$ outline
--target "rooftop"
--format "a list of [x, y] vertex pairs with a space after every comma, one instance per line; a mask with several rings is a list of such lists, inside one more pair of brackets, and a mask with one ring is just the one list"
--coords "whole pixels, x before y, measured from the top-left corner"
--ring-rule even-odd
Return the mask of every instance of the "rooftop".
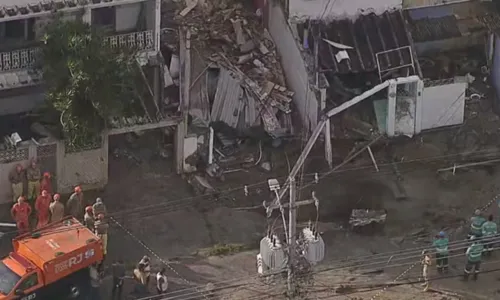
[[355, 17], [361, 14], [367, 14], [371, 13], [380, 14], [392, 9], [397, 9], [402, 7], [402, 0], [345, 0], [341, 1], [321, 0], [317, 0], [313, 1], [309, 0], [289, 0], [289, 13], [290, 19], [300, 22], [307, 20], [329, 20]]
[[465, 2], [470, 0], [402, 0], [402, 5], [404, 9], [410, 9], [417, 8], [434, 6], [445, 5], [453, 3]]
[[[312, 48], [314, 44], [313, 38], [319, 34], [321, 39], [319, 45], [320, 69], [329, 71], [339, 74], [343, 74], [374, 71], [378, 69], [377, 56], [377, 52], [380, 66], [380, 70], [386, 70], [412, 64], [411, 49], [408, 35], [405, 26], [405, 21], [400, 11], [386, 12], [381, 15], [371, 14], [361, 16], [354, 21], [350, 19], [335, 20], [328, 23], [322, 22], [312, 26], [311, 34], [309, 34], [309, 44]], [[334, 47], [324, 40], [342, 44], [353, 48], [346, 50], [349, 58], [339, 61], [336, 58], [336, 54], [342, 50], [337, 47]]]
[[95, 235], [74, 219], [65, 219], [64, 221], [53, 224], [36, 231], [35, 233], [41, 233], [37, 238], [34, 234], [22, 236], [18, 239], [14, 240], [15, 246], [18, 250], [17, 252], [29, 259], [40, 268], [43, 268], [43, 264], [57, 258], [59, 253], [70, 253], [87, 246], [90, 239], [96, 239]]
[[500, 27], [500, 18], [495, 7], [492, 3], [482, 2], [462, 2], [445, 5], [430, 7], [418, 8], [405, 11], [405, 16], [408, 22], [409, 26], [414, 42], [424, 42], [428, 41], [441, 40], [469, 35], [475, 32], [482, 32], [486, 30], [490, 30], [497, 31]]

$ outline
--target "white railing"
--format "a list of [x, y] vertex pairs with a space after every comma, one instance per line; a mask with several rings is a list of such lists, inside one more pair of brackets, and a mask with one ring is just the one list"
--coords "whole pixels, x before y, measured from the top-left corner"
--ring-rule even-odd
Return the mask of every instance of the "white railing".
[[[0, 52], [0, 72], [14, 71], [17, 70], [31, 68], [35, 65], [40, 51], [39, 47], [38, 47], [15, 50], [8, 52]], [[104, 42], [114, 48], [128, 48], [138, 50], [150, 50], [154, 49], [153, 30], [148, 31], [136, 32], [131, 33], [111, 36], [104, 38]]]
[[0, 72], [5, 71], [9, 71], [30, 68], [34, 66], [36, 62], [38, 55], [41, 49], [37, 47], [32, 47], [34, 48], [29, 48], [16, 50], [8, 52], [0, 52]]
[[113, 48], [127, 48], [139, 50], [150, 50], [154, 49], [153, 30], [148, 31], [136, 32], [111, 36], [105, 38], [104, 42], [109, 45]]

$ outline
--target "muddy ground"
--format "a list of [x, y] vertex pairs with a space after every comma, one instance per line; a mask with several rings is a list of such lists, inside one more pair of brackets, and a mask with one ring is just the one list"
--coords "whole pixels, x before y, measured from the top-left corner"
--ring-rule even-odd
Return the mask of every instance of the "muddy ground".
[[[325, 260], [313, 269], [334, 268], [315, 275], [316, 287], [307, 286], [307, 291], [327, 300], [336, 294], [332, 286], [390, 282], [409, 267], [419, 261], [418, 251], [398, 263], [388, 263], [389, 257], [373, 266], [373, 254], [426, 247], [439, 230], [445, 229], [452, 239], [461, 239], [466, 233], [464, 225], [474, 209], [487, 203], [500, 192], [500, 168], [496, 166], [478, 167], [437, 174], [436, 170], [483, 156], [490, 159], [500, 154], [494, 136], [498, 130], [498, 118], [488, 114], [486, 123], [476, 117], [470, 117], [464, 126], [428, 133], [414, 138], [398, 140], [389, 152], [383, 145], [373, 147], [379, 169], [378, 173], [366, 153], [340, 170], [314, 183], [314, 173], [326, 171], [321, 145], [314, 149], [300, 177], [299, 199], [308, 199], [314, 190], [320, 201], [319, 216], [313, 204], [299, 209], [299, 223], [319, 219], [322, 235], [327, 245]], [[132, 159], [110, 155], [109, 183], [103, 191], [86, 191], [86, 198], [101, 196], [118, 223], [113, 223], [110, 231], [107, 264], [118, 258], [125, 259], [129, 272], [145, 253], [153, 258], [155, 271], [166, 265], [172, 292], [192, 288], [174, 295], [191, 294], [210, 283], [220, 286], [217, 282], [232, 280], [241, 284], [232, 290], [225, 286], [217, 292], [221, 299], [278, 299], [284, 285], [279, 279], [267, 284], [255, 279], [257, 246], [269, 224], [261, 202], [273, 198], [267, 187], [267, 178], [278, 178], [282, 184], [301, 149], [300, 143], [288, 144], [285, 148], [270, 150], [273, 170], [268, 173], [256, 167], [243, 171], [227, 174], [224, 182], [209, 180], [225, 196], [220, 199], [196, 195], [186, 179], [174, 173], [171, 158], [155, 155], [155, 146], [146, 144], [132, 149], [141, 159], [139, 163]], [[498, 297], [497, 288], [498, 272], [483, 274], [478, 282], [461, 283], [456, 277], [436, 280], [432, 285], [444, 291], [453, 291], [463, 295], [475, 293], [478, 298], [465, 297], [461, 299], [493, 299]], [[371, 235], [356, 234], [349, 230], [347, 222], [352, 208], [369, 208], [386, 209], [388, 214], [384, 230]], [[422, 294], [419, 284], [391, 288], [383, 295], [389, 299], [453, 299], [450, 295]], [[345, 263], [345, 257], [364, 256], [365, 268], [349, 269], [340, 277], [337, 265]], [[232, 249], [248, 250], [234, 255], [207, 257], [207, 254], [221, 254], [213, 246], [219, 244], [234, 244]], [[348, 142], [336, 141], [335, 162], [340, 162], [353, 145]], [[460, 276], [463, 266], [463, 257], [459, 255], [452, 259], [451, 276]], [[399, 279], [414, 281], [419, 278], [420, 268], [418, 264]], [[106, 300], [112, 285], [108, 276], [101, 287]], [[496, 269], [495, 258], [485, 264], [484, 269]], [[4, 252], [8, 250], [9, 240], [4, 237], [1, 241]], [[486, 212], [499, 215], [495, 202]], [[133, 280], [127, 280], [125, 294], [129, 294]], [[388, 151], [395, 160], [399, 176], [395, 172]], [[354, 290], [350, 297], [367, 296]], [[258, 149], [249, 147], [248, 152], [257, 156]], [[380, 270], [378, 275], [363, 273], [374, 269]], [[244, 194], [243, 185], [248, 185], [249, 195]], [[407, 196], [402, 200], [401, 188]], [[124, 147], [121, 142], [115, 147]], [[149, 288], [154, 291], [154, 282]]]

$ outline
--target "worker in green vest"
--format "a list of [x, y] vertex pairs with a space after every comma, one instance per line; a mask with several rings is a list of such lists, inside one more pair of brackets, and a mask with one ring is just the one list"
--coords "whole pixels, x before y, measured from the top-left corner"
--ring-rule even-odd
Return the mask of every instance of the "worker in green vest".
[[449, 254], [448, 247], [449, 241], [445, 234], [446, 233], [442, 231], [436, 236], [438, 237], [434, 240], [433, 245], [435, 247], [436, 255], [436, 261], [437, 269], [439, 273], [446, 272], [448, 271], [448, 258]]
[[478, 238], [482, 236], [482, 226], [486, 221], [486, 219], [481, 215], [481, 211], [477, 208], [473, 217], [471, 217], [471, 224], [469, 237], [470, 237], [474, 236]]
[[489, 215], [488, 220], [482, 226], [482, 231], [484, 248], [484, 253], [489, 256], [490, 256], [493, 250], [494, 242], [497, 236], [497, 225], [494, 221], [494, 219], [493, 215]]
[[467, 261], [464, 270], [464, 280], [467, 281], [471, 273], [473, 273], [473, 280], [477, 280], [480, 269], [481, 262], [482, 258], [482, 253], [484, 249], [483, 245], [481, 243], [478, 238], [473, 236], [472, 238], [471, 236], [472, 244], [467, 250], [466, 253]]

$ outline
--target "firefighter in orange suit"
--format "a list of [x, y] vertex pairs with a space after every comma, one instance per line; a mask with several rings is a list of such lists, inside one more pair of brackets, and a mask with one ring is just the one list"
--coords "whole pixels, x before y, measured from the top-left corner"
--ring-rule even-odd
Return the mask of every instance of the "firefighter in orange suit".
[[35, 204], [35, 209], [37, 213], [38, 222], [37, 223], [37, 228], [41, 228], [49, 223], [50, 214], [49, 212], [51, 200], [51, 195], [45, 190], [43, 190], [41, 194], [37, 198]]
[[48, 194], [52, 195], [53, 193], [52, 186], [51, 175], [49, 172], [45, 172], [40, 183], [40, 188], [42, 191], [44, 190], [48, 192]]
[[16, 204], [15, 203], [11, 210], [11, 214], [17, 225], [18, 231], [21, 234], [25, 233], [29, 231], [29, 217], [32, 211], [31, 206], [27, 203], [26, 202], [24, 197], [19, 197]]

